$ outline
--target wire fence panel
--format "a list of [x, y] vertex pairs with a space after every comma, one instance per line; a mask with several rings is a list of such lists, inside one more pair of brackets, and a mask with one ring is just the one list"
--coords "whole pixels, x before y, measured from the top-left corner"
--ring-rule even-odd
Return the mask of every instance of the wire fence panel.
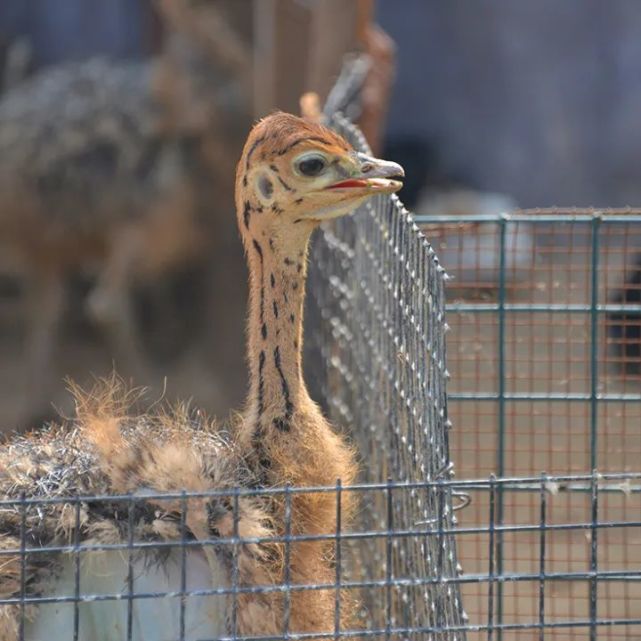
[[[219, 491], [146, 494], [142, 496], [89, 496], [0, 500], [0, 519], [17, 517], [22, 533], [19, 545], [0, 547], [0, 568], [18, 561], [23, 568], [20, 588], [12, 594], [0, 591], [0, 608], [17, 608], [20, 632], [9, 640], [40, 641], [51, 636], [87, 641], [102, 638], [142, 641], [150, 628], [169, 641], [260, 641], [287, 639], [438, 639], [449, 638], [538, 640], [543, 639], [637, 639], [641, 633], [641, 567], [631, 563], [625, 553], [612, 555], [625, 533], [641, 530], [641, 473], [595, 474], [588, 475], [392, 482], [317, 488], [228, 489]], [[336, 493], [337, 505], [351, 492], [362, 505], [383, 505], [388, 516], [369, 526], [362, 521], [333, 533], [310, 535], [294, 534], [292, 513], [288, 512], [283, 535], [242, 536], [237, 528], [195, 541], [184, 517], [204, 499], [207, 503], [229, 505], [233, 522], [242, 520], [243, 501], [286, 500], [301, 493]], [[311, 541], [327, 541], [337, 546], [335, 579], [323, 582], [279, 581], [246, 572], [256, 550], [292, 550]], [[407, 563], [404, 552], [422, 544], [428, 557], [431, 549], [443, 550], [453, 536], [464, 549], [468, 540], [479, 540], [484, 548], [472, 570], [449, 575], [445, 555], [441, 555], [436, 573], [422, 572], [424, 566]], [[335, 594], [336, 622], [323, 621], [316, 630], [302, 633], [291, 629], [287, 605], [298, 595], [324, 592]], [[436, 496], [439, 505], [452, 495], [478, 508], [459, 527], [399, 514], [395, 506], [411, 506], [424, 496]], [[109, 541], [81, 540], [87, 503], [105, 514], [116, 509], [122, 516], [122, 535]], [[239, 620], [250, 615], [251, 598], [267, 599], [280, 614], [278, 634], [241, 634]], [[68, 511], [70, 536], [61, 537], [56, 545], [44, 546], [36, 538], [39, 518], [57, 505]], [[150, 512], [173, 514], [180, 503], [179, 534], [174, 540], [132, 534]], [[461, 590], [470, 604], [482, 603], [486, 614], [470, 618], [450, 616], [441, 596]], [[509, 512], [499, 523], [497, 509], [500, 494], [507, 498], [530, 496], [538, 508], [529, 516]], [[57, 589], [43, 592], [33, 589], [30, 570], [48, 566], [55, 570]], [[369, 610], [345, 625], [340, 612], [364, 597], [382, 603], [383, 612]], [[499, 571], [498, 537], [511, 541], [526, 554], [506, 561]], [[215, 581], [203, 570], [208, 552], [229, 566], [224, 579]], [[630, 509], [626, 518], [606, 518], [608, 506], [625, 501]], [[386, 552], [383, 561], [366, 555], [378, 543]], [[432, 615], [409, 607], [418, 603], [421, 594]], [[47, 614], [50, 628], [43, 630], [37, 615]], [[501, 585], [506, 608], [498, 609]]]
[[[368, 482], [448, 480], [452, 473], [448, 447], [444, 298], [444, 272], [429, 244], [396, 197], [380, 196], [363, 205], [354, 215], [325, 226], [313, 246], [308, 314], [308, 380], [312, 380], [331, 417], [339, 424], [351, 427], [361, 456], [363, 477]], [[427, 538], [408, 538], [402, 541], [374, 541], [354, 551], [356, 571], [393, 581], [397, 575], [450, 579], [457, 576], [456, 547], [452, 535]], [[464, 616], [459, 591], [454, 585], [445, 581], [429, 586], [396, 586], [389, 595], [372, 592], [363, 595], [371, 626], [401, 624], [409, 629], [419, 621], [437, 627], [461, 626]], [[417, 490], [398, 497], [391, 488], [386, 497], [369, 497], [363, 506], [361, 526], [372, 528], [416, 527], [420, 523], [436, 528], [453, 529], [453, 498], [451, 491]], [[360, 151], [370, 152], [362, 134], [340, 115], [333, 115], [332, 125]], [[439, 635], [442, 639], [463, 639], [464, 632]]]
[[[0, 620], [15, 627], [15, 633], [0, 628], [0, 640], [37, 641], [64, 630], [73, 641], [92, 641], [112, 626], [124, 641], [163, 637], [171, 641], [274, 641], [281, 639], [365, 639], [445, 641], [641, 639], [641, 402], [638, 376], [640, 264], [635, 254], [641, 216], [634, 213], [546, 212], [457, 220], [410, 216], [395, 197], [377, 197], [353, 215], [324, 227], [313, 248], [307, 330], [307, 377], [336, 423], [350, 428], [361, 457], [362, 478], [358, 485], [315, 488], [230, 488], [199, 493], [47, 497], [47, 489], [36, 484], [24, 495], [0, 498]], [[320, 534], [298, 534], [291, 502], [301, 493], [336, 493], [336, 531]], [[326, 541], [334, 577], [323, 582], [292, 580], [289, 561], [312, 542]], [[313, 630], [301, 632], [291, 618], [304, 595], [331, 595], [333, 610]], [[241, 524], [255, 506], [283, 504], [283, 528], [259, 529], [256, 536], [243, 535]], [[269, 605], [278, 632], [243, 633], [255, 601]], [[187, 525], [190, 514], [199, 509], [226, 524], [197, 539]], [[108, 540], [87, 537], [87, 511], [112, 521]], [[356, 128], [336, 114], [332, 124], [359, 149], [368, 150]], [[414, 220], [424, 226], [453, 273], [445, 302], [446, 275]], [[359, 508], [356, 523], [343, 522], [341, 508], [347, 492], [356, 495]], [[53, 513], [60, 515], [61, 531], [51, 538], [42, 524]], [[446, 310], [451, 324], [448, 365], [455, 375], [450, 383], [445, 354]], [[449, 447], [458, 466], [467, 480], [454, 479]], [[282, 558], [283, 572], [264, 571]], [[55, 589], [41, 577], [56, 575]]]
[[[516, 475], [585, 473], [597, 468], [601, 471], [640, 471], [641, 461], [641, 212], [604, 210], [523, 210], [511, 214], [480, 216], [458, 212], [452, 215], [418, 214], [416, 219], [452, 276], [448, 284], [448, 366], [452, 374], [449, 399], [450, 416], [454, 426], [451, 443], [452, 455], [461, 476]], [[625, 558], [627, 567], [641, 567], [641, 539], [632, 527], [600, 542], [599, 555], [603, 561]], [[590, 538], [567, 534], [548, 547], [547, 565], [550, 570], [583, 563], [590, 550]], [[498, 538], [498, 568], [536, 566], [538, 551], [535, 539], [526, 544], [512, 537]], [[532, 494], [498, 494], [496, 507], [499, 521], [532, 519], [540, 509], [538, 497]], [[599, 613], [641, 612], [634, 583], [625, 582], [599, 592]], [[591, 597], [587, 586], [555, 586], [551, 613], [585, 611]], [[572, 493], [549, 502], [547, 519], [583, 519], [588, 503], [585, 494]], [[625, 491], [600, 503], [600, 519], [624, 521], [637, 515], [640, 506]], [[534, 608], [535, 586], [521, 587], [518, 597], [506, 587], [496, 594], [502, 617], [510, 617], [525, 606]], [[459, 557], [466, 571], [474, 571], [485, 548], [484, 540], [469, 538], [459, 545]], [[481, 592], [464, 588], [465, 604], [471, 617], [484, 616], [488, 607]], [[464, 512], [462, 523], [485, 516], [487, 499]], [[591, 639], [588, 632], [569, 629], [552, 639]], [[607, 639], [637, 638], [626, 627], [609, 629]]]

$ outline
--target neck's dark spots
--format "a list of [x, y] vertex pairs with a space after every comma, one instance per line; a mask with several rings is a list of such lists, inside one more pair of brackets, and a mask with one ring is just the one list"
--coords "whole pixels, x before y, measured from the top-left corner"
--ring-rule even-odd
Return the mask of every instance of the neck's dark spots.
[[281, 379], [281, 387], [285, 405], [285, 418], [290, 419], [293, 413], [294, 407], [290, 399], [290, 395], [288, 383], [282, 370], [280, 352], [279, 346], [276, 346], [273, 353], [275, 366]]
[[269, 165], [269, 166], [272, 171], [277, 174], [279, 173], [279, 171], [276, 165], [272, 164]]
[[294, 324], [295, 320], [295, 315], [292, 313], [289, 318], [291, 324]]
[[267, 337], [267, 328], [264, 319], [264, 301], [265, 297], [263, 257], [263, 253], [262, 248], [258, 242], [253, 238], [253, 244], [255, 249], [258, 254], [260, 261], [260, 277], [261, 281], [260, 298], [260, 313], [261, 333], [264, 341]]
[[271, 237], [269, 240], [269, 246], [272, 251], [276, 250], [275, 249], [274, 241]]
[[303, 266], [301, 263], [298, 263], [297, 266], [297, 273], [301, 274], [300, 273], [302, 272]]
[[276, 301], [273, 301], [273, 309], [274, 317], [277, 319], [279, 315], [279, 312], [278, 307]]
[[303, 219], [302, 218], [298, 218], [293, 221], [294, 224], [297, 224], [303, 221]]
[[298, 197], [295, 201], [294, 200], [295, 204], [300, 204], [305, 200], [303, 199], [305, 198], [301, 197], [299, 199]]
[[286, 415], [282, 417], [278, 417], [273, 420], [273, 424], [275, 428], [281, 432], [290, 432], [291, 428], [290, 421]]
[[271, 207], [272, 212], [279, 215], [283, 213], [284, 211], [285, 210], [278, 206], [278, 203], [273, 203]]
[[258, 382], [258, 409], [259, 417], [263, 414], [264, 410], [264, 374], [263, 374], [265, 362], [265, 352], [261, 350], [259, 355]]
[[267, 481], [265, 472], [271, 468], [271, 461], [264, 445], [265, 430], [259, 422], [254, 431], [252, 438], [252, 446], [258, 461], [258, 465], [260, 469], [259, 476], [257, 480], [257, 486], [264, 485]]
[[292, 284], [292, 288], [295, 292], [298, 288], [298, 284], [299, 283], [295, 282]]
[[272, 272], [270, 275], [270, 282], [272, 289], [275, 288], [276, 283], [274, 274]]
[[284, 263], [286, 266], [290, 266], [294, 264], [294, 261], [287, 257], [284, 259]]

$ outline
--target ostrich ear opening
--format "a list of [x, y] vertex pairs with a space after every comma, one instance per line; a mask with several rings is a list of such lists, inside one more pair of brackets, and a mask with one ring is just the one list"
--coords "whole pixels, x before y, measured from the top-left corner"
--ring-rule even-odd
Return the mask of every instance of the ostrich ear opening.
[[257, 188], [260, 195], [263, 199], [267, 201], [271, 200], [273, 193], [273, 184], [269, 177], [264, 174], [260, 174], [257, 179]]

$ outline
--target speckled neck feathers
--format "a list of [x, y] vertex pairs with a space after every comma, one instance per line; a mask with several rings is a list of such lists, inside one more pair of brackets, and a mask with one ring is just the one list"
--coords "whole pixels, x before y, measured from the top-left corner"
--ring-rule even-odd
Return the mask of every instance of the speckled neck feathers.
[[299, 439], [304, 425], [310, 430], [328, 429], [317, 408], [310, 400], [302, 377], [302, 327], [309, 238], [319, 222], [307, 216], [314, 206], [314, 195], [309, 191], [307, 182], [292, 171], [292, 160], [312, 145], [320, 145], [347, 154], [350, 149], [343, 140], [330, 131], [286, 114], [275, 114], [257, 125], [248, 139], [237, 170], [236, 187], [236, 203], [238, 222], [248, 261], [250, 284], [250, 296], [247, 337], [247, 351], [250, 374], [250, 386], [241, 441], [256, 452], [264, 467], [271, 467], [266, 451], [270, 449], [268, 441], [295, 432]]
[[281, 431], [289, 431], [291, 419], [296, 408], [309, 399], [304, 383], [302, 373], [302, 322], [305, 288], [308, 234], [285, 242], [277, 236], [263, 241], [254, 239], [249, 250], [250, 278], [250, 306], [248, 336], [248, 355], [251, 381], [248, 403], [248, 412], [264, 430], [270, 425]]

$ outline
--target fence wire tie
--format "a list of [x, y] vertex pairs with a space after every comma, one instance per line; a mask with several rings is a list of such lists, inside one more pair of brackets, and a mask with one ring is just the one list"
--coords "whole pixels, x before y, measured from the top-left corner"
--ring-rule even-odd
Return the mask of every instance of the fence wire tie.
[[[459, 504], [453, 504], [451, 508], [451, 512], [456, 512], [464, 509], [472, 503], [472, 498], [469, 493], [453, 490], [451, 492], [451, 496], [453, 500], [458, 500]], [[425, 520], [417, 521], [413, 524], [416, 526], [423, 525], [427, 525], [429, 526], [437, 524], [442, 520], [435, 516], [434, 518]]]

